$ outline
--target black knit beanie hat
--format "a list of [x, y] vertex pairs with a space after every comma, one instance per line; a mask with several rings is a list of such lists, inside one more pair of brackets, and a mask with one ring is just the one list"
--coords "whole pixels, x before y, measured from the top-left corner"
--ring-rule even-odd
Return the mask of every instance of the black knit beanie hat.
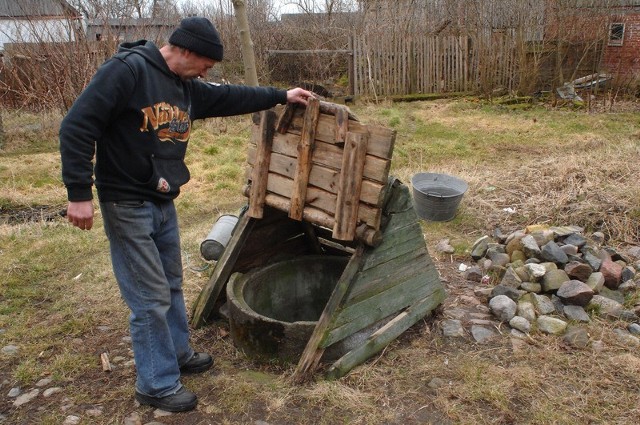
[[207, 19], [203, 17], [189, 17], [182, 20], [180, 26], [173, 32], [169, 38], [169, 43], [173, 45], [185, 48], [202, 56], [210, 58], [220, 62], [223, 58], [223, 47], [218, 33], [213, 24]]

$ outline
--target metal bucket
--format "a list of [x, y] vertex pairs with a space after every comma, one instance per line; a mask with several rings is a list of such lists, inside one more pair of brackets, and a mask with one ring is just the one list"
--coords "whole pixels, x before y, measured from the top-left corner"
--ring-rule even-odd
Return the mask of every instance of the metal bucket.
[[435, 173], [418, 173], [413, 176], [412, 181], [414, 206], [419, 217], [425, 220], [434, 221], [448, 221], [454, 218], [458, 207], [462, 198], [468, 187], [467, 183], [459, 178], [450, 175]]
[[238, 217], [234, 215], [223, 215], [218, 218], [205, 240], [201, 243], [200, 250], [202, 257], [207, 260], [213, 260], [217, 261], [222, 255], [231, 237], [233, 231], [238, 221]]

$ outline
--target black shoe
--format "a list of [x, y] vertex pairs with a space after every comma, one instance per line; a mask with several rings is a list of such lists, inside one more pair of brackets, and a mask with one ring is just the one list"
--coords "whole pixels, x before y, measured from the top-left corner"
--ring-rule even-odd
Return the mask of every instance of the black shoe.
[[142, 405], [148, 405], [169, 412], [180, 412], [192, 410], [197, 406], [197, 396], [182, 386], [176, 393], [163, 397], [153, 397], [142, 394], [136, 391], [135, 396], [136, 400]]
[[214, 362], [212, 358], [209, 354], [205, 353], [200, 353], [196, 352], [191, 358], [190, 360], [180, 367], [181, 374], [189, 374], [200, 373], [205, 371], [211, 368]]

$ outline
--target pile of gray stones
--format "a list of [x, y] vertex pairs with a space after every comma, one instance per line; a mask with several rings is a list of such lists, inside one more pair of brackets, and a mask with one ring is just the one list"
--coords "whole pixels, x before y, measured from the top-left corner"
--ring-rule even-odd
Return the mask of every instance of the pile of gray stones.
[[[490, 313], [498, 320], [509, 325], [511, 334], [515, 336], [525, 336], [535, 331], [553, 335], [565, 335], [572, 325], [589, 322], [595, 317], [619, 321], [625, 325], [614, 330], [622, 338], [626, 338], [632, 346], [638, 346], [640, 331], [640, 299], [637, 280], [640, 276], [640, 247], [634, 246], [621, 251], [606, 245], [604, 236], [600, 231], [585, 237], [583, 229], [577, 226], [557, 226], [533, 225], [506, 235], [497, 228], [491, 236], [483, 236], [476, 240], [469, 253], [476, 264], [462, 269], [466, 281], [480, 282], [477, 288], [487, 296]], [[576, 333], [575, 338], [582, 338], [582, 343], [578, 340], [570, 341], [577, 345], [588, 345], [583, 333]]]

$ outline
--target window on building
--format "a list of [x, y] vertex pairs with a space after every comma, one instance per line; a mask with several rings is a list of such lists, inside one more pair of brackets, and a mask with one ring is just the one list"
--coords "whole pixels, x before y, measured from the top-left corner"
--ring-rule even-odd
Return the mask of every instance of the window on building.
[[624, 23], [613, 23], [610, 25], [609, 38], [609, 45], [615, 46], [619, 46], [623, 45], [625, 25]]

